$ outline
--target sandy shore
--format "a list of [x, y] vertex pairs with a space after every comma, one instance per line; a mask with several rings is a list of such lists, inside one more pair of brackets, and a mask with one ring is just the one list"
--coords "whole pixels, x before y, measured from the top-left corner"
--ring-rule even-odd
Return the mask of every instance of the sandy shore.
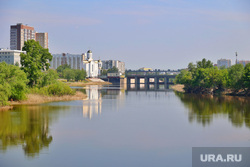
[[107, 82], [89, 82], [83, 83], [85, 82], [67, 82], [66, 84], [70, 86], [77, 86], [82, 87], [88, 85], [106, 85], [111, 84], [113, 83]]
[[184, 89], [184, 85], [178, 84], [174, 85], [172, 85], [171, 88], [172, 89], [179, 92], [185, 92]]

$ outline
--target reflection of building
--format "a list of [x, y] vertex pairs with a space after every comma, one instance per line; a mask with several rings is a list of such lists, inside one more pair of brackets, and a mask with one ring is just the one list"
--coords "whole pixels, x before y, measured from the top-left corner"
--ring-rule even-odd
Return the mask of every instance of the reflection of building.
[[[91, 85], [87, 90], [86, 88], [87, 99], [83, 101], [83, 117], [86, 117], [90, 119], [94, 116], [92, 115], [98, 115], [102, 113], [102, 111], [118, 111], [118, 108], [124, 104], [125, 97], [125, 93], [124, 90], [116, 89], [99, 89], [99, 87], [97, 86]], [[103, 99], [117, 99], [115, 100], [109, 101], [103, 101]]]
[[120, 73], [125, 73], [125, 63], [117, 60], [105, 60], [103, 61], [102, 62], [102, 69], [103, 69], [107, 70], [112, 68], [113, 67], [119, 68], [118, 69]]
[[20, 59], [20, 54], [22, 53], [26, 54], [26, 52], [25, 51], [15, 50], [10, 50], [0, 49], [0, 62], [7, 62], [5, 63], [15, 65], [19, 64], [17, 65], [21, 66]]
[[91, 119], [93, 114], [94, 113], [97, 115], [101, 114], [102, 105], [101, 94], [98, 90], [98, 86], [90, 86], [90, 88], [86, 90], [87, 98], [84, 102], [83, 105], [83, 117], [89, 117], [87, 118]]
[[226, 69], [227, 68], [231, 67], [231, 63], [232, 63], [231, 59], [220, 59], [218, 60], [217, 61], [217, 67], [223, 67], [223, 65]]
[[239, 60], [237, 64], [241, 64], [245, 67], [246, 64], [250, 63], [250, 61], [248, 60], [240, 60], [240, 62]]

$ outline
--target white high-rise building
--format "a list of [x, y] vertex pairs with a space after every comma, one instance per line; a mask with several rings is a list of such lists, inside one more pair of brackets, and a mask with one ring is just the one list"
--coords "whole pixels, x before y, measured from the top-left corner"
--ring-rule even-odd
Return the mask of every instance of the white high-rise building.
[[125, 73], [125, 63], [118, 60], [103, 60], [102, 63], [102, 69], [103, 69], [107, 70], [112, 68], [113, 67], [119, 68], [118, 69], [120, 73]]
[[7, 64], [18, 65], [20, 68], [21, 64], [20, 59], [20, 54], [22, 53], [26, 54], [26, 51], [14, 50], [0, 49], [0, 63], [2, 62], [6, 62]]

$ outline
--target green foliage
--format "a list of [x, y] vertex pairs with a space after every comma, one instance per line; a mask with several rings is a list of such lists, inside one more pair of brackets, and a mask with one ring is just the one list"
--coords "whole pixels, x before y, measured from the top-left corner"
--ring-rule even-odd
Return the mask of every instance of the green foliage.
[[[176, 83], [184, 84], [184, 88], [186, 92], [191, 93], [191, 92], [196, 93], [211, 93], [224, 91], [226, 88], [230, 88], [235, 90], [236, 91], [237, 91], [243, 88], [243, 82], [242, 76], [244, 70], [242, 65], [235, 65], [228, 69], [224, 68], [222, 68], [218, 69], [217, 67], [213, 67], [212, 62], [208, 60], [204, 59], [202, 61], [198, 61], [196, 65], [192, 63], [188, 63], [188, 70], [182, 70], [179, 75], [177, 75], [175, 82]], [[245, 79], [244, 83], [248, 83], [247, 79]], [[246, 76], [248, 75], [247, 73]]]
[[47, 62], [50, 60], [51, 61], [52, 60], [52, 56], [49, 52], [48, 49], [44, 49], [39, 43], [34, 40], [29, 40], [24, 42], [24, 46], [21, 50], [26, 51], [26, 54], [21, 53], [20, 55], [21, 59], [21, 65], [22, 65], [21, 69], [27, 74], [27, 79], [28, 77], [29, 81], [28, 85], [32, 87], [38, 83], [39, 78], [43, 75], [42, 72], [49, 69], [49, 65], [51, 65]]
[[244, 70], [244, 68], [242, 64], [238, 64], [234, 65], [229, 68], [228, 75], [228, 87], [232, 89], [236, 92], [240, 90], [241, 89], [242, 89], [243, 80], [242, 79], [243, 74]]
[[74, 95], [75, 93], [76, 92], [67, 85], [66, 84], [59, 81], [57, 82], [41, 88], [35, 88], [35, 87], [30, 89], [30, 93], [38, 94], [48, 96], [56, 96], [54, 95], [58, 96], [69, 95]]
[[0, 101], [0, 105], [4, 105], [8, 103], [5, 102], [9, 99], [18, 100], [22, 100], [26, 98], [26, 96], [25, 94], [27, 90], [26, 85], [28, 82], [28, 80], [26, 74], [18, 67], [14, 65], [10, 65], [3, 62], [4, 63], [0, 63], [0, 95], [1, 93]]
[[107, 70], [103, 69], [101, 71], [101, 75], [104, 76], [108, 75], [107, 74]]
[[83, 70], [74, 70], [75, 74], [75, 81], [84, 80], [85, 79], [87, 75], [85, 70], [81, 69]]
[[59, 77], [61, 77], [62, 79], [63, 75], [63, 71], [66, 69], [71, 69], [71, 66], [67, 64], [65, 64], [60, 66], [56, 69], [59, 75]]
[[75, 74], [74, 70], [70, 69], [65, 69], [63, 72], [63, 77], [66, 79], [68, 80], [66, 81], [73, 80], [75, 79]]
[[119, 71], [119, 69], [117, 67], [113, 66], [112, 68], [107, 70], [107, 73], [115, 73]]
[[242, 78], [244, 86], [247, 90], [249, 93], [250, 89], [250, 63], [248, 63], [245, 67], [244, 69], [243, 78]]
[[52, 69], [47, 70], [49, 71], [45, 71], [39, 81], [39, 85], [37, 86], [42, 87], [58, 82], [57, 81], [57, 80], [59, 77], [58, 78], [58, 73], [54, 70]]

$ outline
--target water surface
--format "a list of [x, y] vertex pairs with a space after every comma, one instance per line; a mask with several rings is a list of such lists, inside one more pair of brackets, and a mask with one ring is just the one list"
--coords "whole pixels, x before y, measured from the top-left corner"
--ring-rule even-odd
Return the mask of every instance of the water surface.
[[16, 106], [12, 111], [0, 112], [0, 166], [9, 167], [17, 166], [22, 167], [37, 166], [35, 167], [54, 166], [58, 166], [62, 167], [71, 166], [136, 166], [191, 166], [192, 154], [191, 156], [192, 147], [222, 147], [234, 147], [238, 146], [245, 147], [250, 147], [250, 102], [249, 98], [243, 98], [227, 97], [215, 98], [204, 96], [187, 95], [178, 93], [160, 88], [147, 90], [141, 89], [135, 89], [125, 90], [119, 87], [106, 86], [108, 87], [89, 86], [84, 90], [89, 98], [85, 100], [47, 103], [47, 104], [27, 106], [28, 105]]

